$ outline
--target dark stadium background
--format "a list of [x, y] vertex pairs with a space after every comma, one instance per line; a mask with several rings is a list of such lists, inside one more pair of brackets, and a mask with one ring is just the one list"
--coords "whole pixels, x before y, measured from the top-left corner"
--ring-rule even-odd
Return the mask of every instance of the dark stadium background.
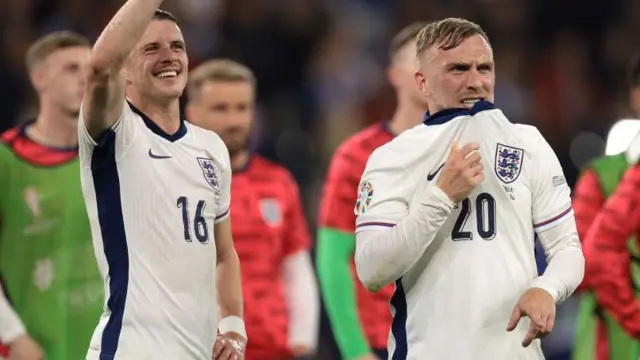
[[[321, 185], [330, 155], [340, 141], [368, 123], [383, 120], [392, 113], [394, 97], [384, 78], [387, 44], [395, 31], [413, 21], [455, 16], [476, 21], [484, 27], [493, 43], [497, 65], [497, 103], [513, 121], [537, 125], [559, 156], [569, 183], [574, 184], [579, 169], [587, 160], [603, 152], [603, 138], [614, 121], [629, 116], [626, 101], [625, 66], [640, 45], [640, 0], [253, 0], [166, 0], [164, 7], [180, 17], [187, 42], [192, 65], [210, 57], [225, 56], [247, 63], [256, 73], [259, 83], [260, 111], [254, 145], [258, 151], [286, 165], [295, 175], [303, 190], [307, 213], [313, 230]], [[0, 25], [2, 29], [0, 65], [0, 131], [34, 115], [34, 98], [27, 82], [23, 61], [25, 50], [35, 38], [51, 30], [73, 29], [94, 39], [124, 0], [1, 0], [0, 5]], [[543, 342], [549, 359], [566, 359], [571, 348], [575, 302], [574, 298], [560, 308], [555, 332]], [[323, 320], [320, 359], [336, 359], [330, 335]]]

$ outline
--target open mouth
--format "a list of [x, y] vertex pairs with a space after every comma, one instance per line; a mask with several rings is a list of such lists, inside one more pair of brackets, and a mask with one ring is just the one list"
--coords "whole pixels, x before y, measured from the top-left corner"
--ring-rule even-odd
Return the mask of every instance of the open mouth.
[[163, 79], [168, 78], [174, 78], [178, 76], [179, 72], [175, 70], [165, 70], [167, 71], [163, 71], [155, 73], [154, 72], [154, 77]]
[[477, 102], [482, 101], [485, 99], [483, 98], [468, 98], [462, 100], [461, 103], [467, 106], [472, 106], [476, 104]]

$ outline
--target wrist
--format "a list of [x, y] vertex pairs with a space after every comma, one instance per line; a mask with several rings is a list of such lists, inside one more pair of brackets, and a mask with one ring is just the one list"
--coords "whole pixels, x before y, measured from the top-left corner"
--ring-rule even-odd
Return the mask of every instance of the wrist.
[[245, 339], [247, 339], [245, 324], [242, 318], [238, 316], [233, 316], [228, 316], [219, 321], [218, 327], [219, 333], [223, 334], [231, 332], [236, 333], [243, 337]]
[[555, 303], [558, 302], [559, 295], [559, 291], [549, 284], [547, 284], [541, 277], [537, 277], [532, 283], [529, 287], [529, 289], [539, 289], [543, 290], [549, 294]]
[[437, 185], [431, 187], [431, 191], [430, 192], [436, 199], [440, 201], [440, 203], [452, 210], [452, 209], [456, 208], [457, 204], [455, 202], [442, 188]]

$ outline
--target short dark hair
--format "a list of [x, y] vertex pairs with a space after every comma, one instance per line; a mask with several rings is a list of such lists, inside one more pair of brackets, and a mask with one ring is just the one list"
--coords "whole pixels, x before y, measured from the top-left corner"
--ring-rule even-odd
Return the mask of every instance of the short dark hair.
[[36, 40], [29, 48], [26, 53], [25, 60], [25, 64], [29, 72], [53, 53], [59, 50], [74, 47], [86, 47], [91, 48], [91, 42], [85, 37], [77, 33], [69, 31], [54, 31]]
[[629, 64], [628, 69], [628, 83], [629, 87], [635, 87], [640, 86], [640, 52], [635, 54]]
[[412, 41], [416, 40], [416, 35], [429, 23], [423, 22], [415, 22], [401, 29], [393, 38], [390, 44], [388, 56], [389, 56], [389, 61], [392, 62], [400, 50], [407, 44]]
[[176, 16], [175, 16], [171, 13], [165, 10], [157, 9], [156, 9], [152, 18], [152, 19], [157, 20], [164, 20], [171, 21], [178, 25], [179, 25], [179, 22]]

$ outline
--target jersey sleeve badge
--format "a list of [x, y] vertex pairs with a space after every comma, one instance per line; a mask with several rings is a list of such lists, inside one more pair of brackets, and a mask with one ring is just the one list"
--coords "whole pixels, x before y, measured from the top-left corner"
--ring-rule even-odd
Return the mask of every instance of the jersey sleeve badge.
[[215, 193], [219, 195], [221, 193], [220, 178], [220, 173], [217, 167], [212, 159], [204, 158], [197, 158], [198, 161], [203, 173], [203, 175], [208, 184], [214, 189]]
[[508, 184], [514, 182], [520, 175], [523, 164], [523, 160], [524, 150], [498, 143], [496, 149], [495, 164], [494, 168], [497, 176], [503, 183]]
[[372, 184], [368, 181], [364, 181], [359, 187], [358, 196], [355, 207], [354, 211], [355, 215], [359, 215], [365, 213], [367, 208], [371, 202], [374, 192]]

